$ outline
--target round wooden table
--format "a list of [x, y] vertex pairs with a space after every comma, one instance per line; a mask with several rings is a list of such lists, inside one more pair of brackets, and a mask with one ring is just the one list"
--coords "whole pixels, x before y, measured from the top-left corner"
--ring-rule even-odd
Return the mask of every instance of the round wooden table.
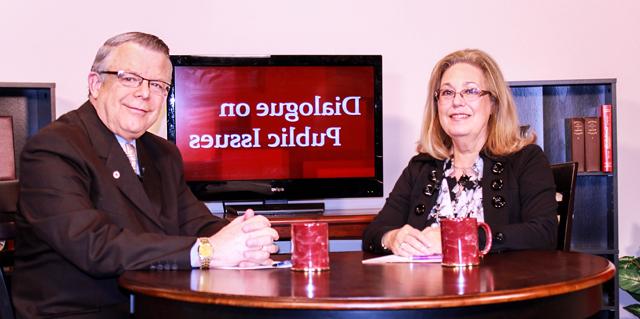
[[295, 272], [288, 269], [237, 270], [146, 271], [127, 271], [119, 279], [120, 286], [134, 295], [136, 318], [174, 317], [179, 318], [368, 318], [542, 318], [585, 318], [598, 312], [602, 306], [602, 284], [614, 277], [615, 268], [609, 261], [601, 257], [580, 253], [556, 251], [520, 251], [488, 255], [479, 266], [468, 268], [455, 268], [443, 267], [439, 264], [414, 263], [382, 264], [362, 264], [361, 259], [374, 256], [357, 252], [331, 253], [331, 271], [316, 273]]

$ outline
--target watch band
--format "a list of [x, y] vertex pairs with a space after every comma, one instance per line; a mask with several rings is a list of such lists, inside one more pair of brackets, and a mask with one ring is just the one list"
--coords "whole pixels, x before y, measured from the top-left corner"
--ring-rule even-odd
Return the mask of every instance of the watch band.
[[211, 261], [213, 253], [213, 248], [211, 244], [208, 239], [209, 238], [204, 237], [202, 238], [198, 238], [199, 245], [198, 250], [199, 260], [200, 258], [201, 269], [208, 269], [210, 266]]

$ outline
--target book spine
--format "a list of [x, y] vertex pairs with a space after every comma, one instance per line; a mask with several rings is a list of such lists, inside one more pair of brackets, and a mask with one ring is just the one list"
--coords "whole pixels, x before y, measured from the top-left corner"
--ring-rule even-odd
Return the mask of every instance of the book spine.
[[566, 142], [567, 148], [566, 153], [567, 161], [578, 162], [578, 171], [585, 172], [585, 162], [584, 123], [584, 118], [565, 118], [566, 138]]
[[16, 179], [15, 164], [14, 139], [13, 134], [13, 126], [12, 117], [8, 116], [0, 116], [0, 150], [2, 150], [2, 156], [0, 156], [0, 180], [11, 180]]
[[600, 130], [600, 121], [599, 117], [584, 117], [585, 137], [585, 170], [588, 172], [595, 172], [600, 171], [601, 161], [600, 151], [601, 151], [600, 139], [601, 135]]
[[613, 172], [613, 156], [612, 133], [612, 105], [601, 105], [600, 109], [601, 119], [601, 154], [602, 158], [601, 168], [603, 172]]

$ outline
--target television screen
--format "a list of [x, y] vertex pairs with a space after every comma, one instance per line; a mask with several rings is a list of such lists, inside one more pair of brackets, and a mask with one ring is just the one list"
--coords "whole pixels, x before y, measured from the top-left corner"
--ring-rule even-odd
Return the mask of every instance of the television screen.
[[173, 87], [168, 99], [168, 138], [176, 143], [183, 157], [185, 178], [199, 198], [206, 200], [271, 200], [382, 196], [382, 153], [381, 56], [272, 56], [260, 58], [172, 56], [174, 68]]

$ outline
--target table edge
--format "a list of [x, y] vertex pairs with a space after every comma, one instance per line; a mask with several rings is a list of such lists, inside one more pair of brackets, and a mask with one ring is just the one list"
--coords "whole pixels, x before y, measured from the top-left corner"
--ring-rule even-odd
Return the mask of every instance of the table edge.
[[455, 296], [432, 297], [428, 300], [417, 298], [391, 298], [343, 299], [333, 298], [313, 299], [301, 297], [244, 296], [217, 294], [194, 294], [190, 291], [179, 292], [161, 288], [149, 288], [122, 277], [118, 279], [119, 285], [128, 291], [158, 298], [164, 298], [184, 302], [221, 305], [225, 306], [276, 309], [307, 309], [330, 310], [361, 310], [376, 309], [381, 310], [439, 308], [448, 308], [468, 306], [475, 306], [529, 300], [538, 298], [551, 297], [583, 290], [602, 284], [614, 277], [616, 271], [614, 265], [608, 260], [608, 265], [604, 270], [591, 276], [561, 283], [557, 283], [517, 289], [471, 295], [465, 295], [463, 299]]

